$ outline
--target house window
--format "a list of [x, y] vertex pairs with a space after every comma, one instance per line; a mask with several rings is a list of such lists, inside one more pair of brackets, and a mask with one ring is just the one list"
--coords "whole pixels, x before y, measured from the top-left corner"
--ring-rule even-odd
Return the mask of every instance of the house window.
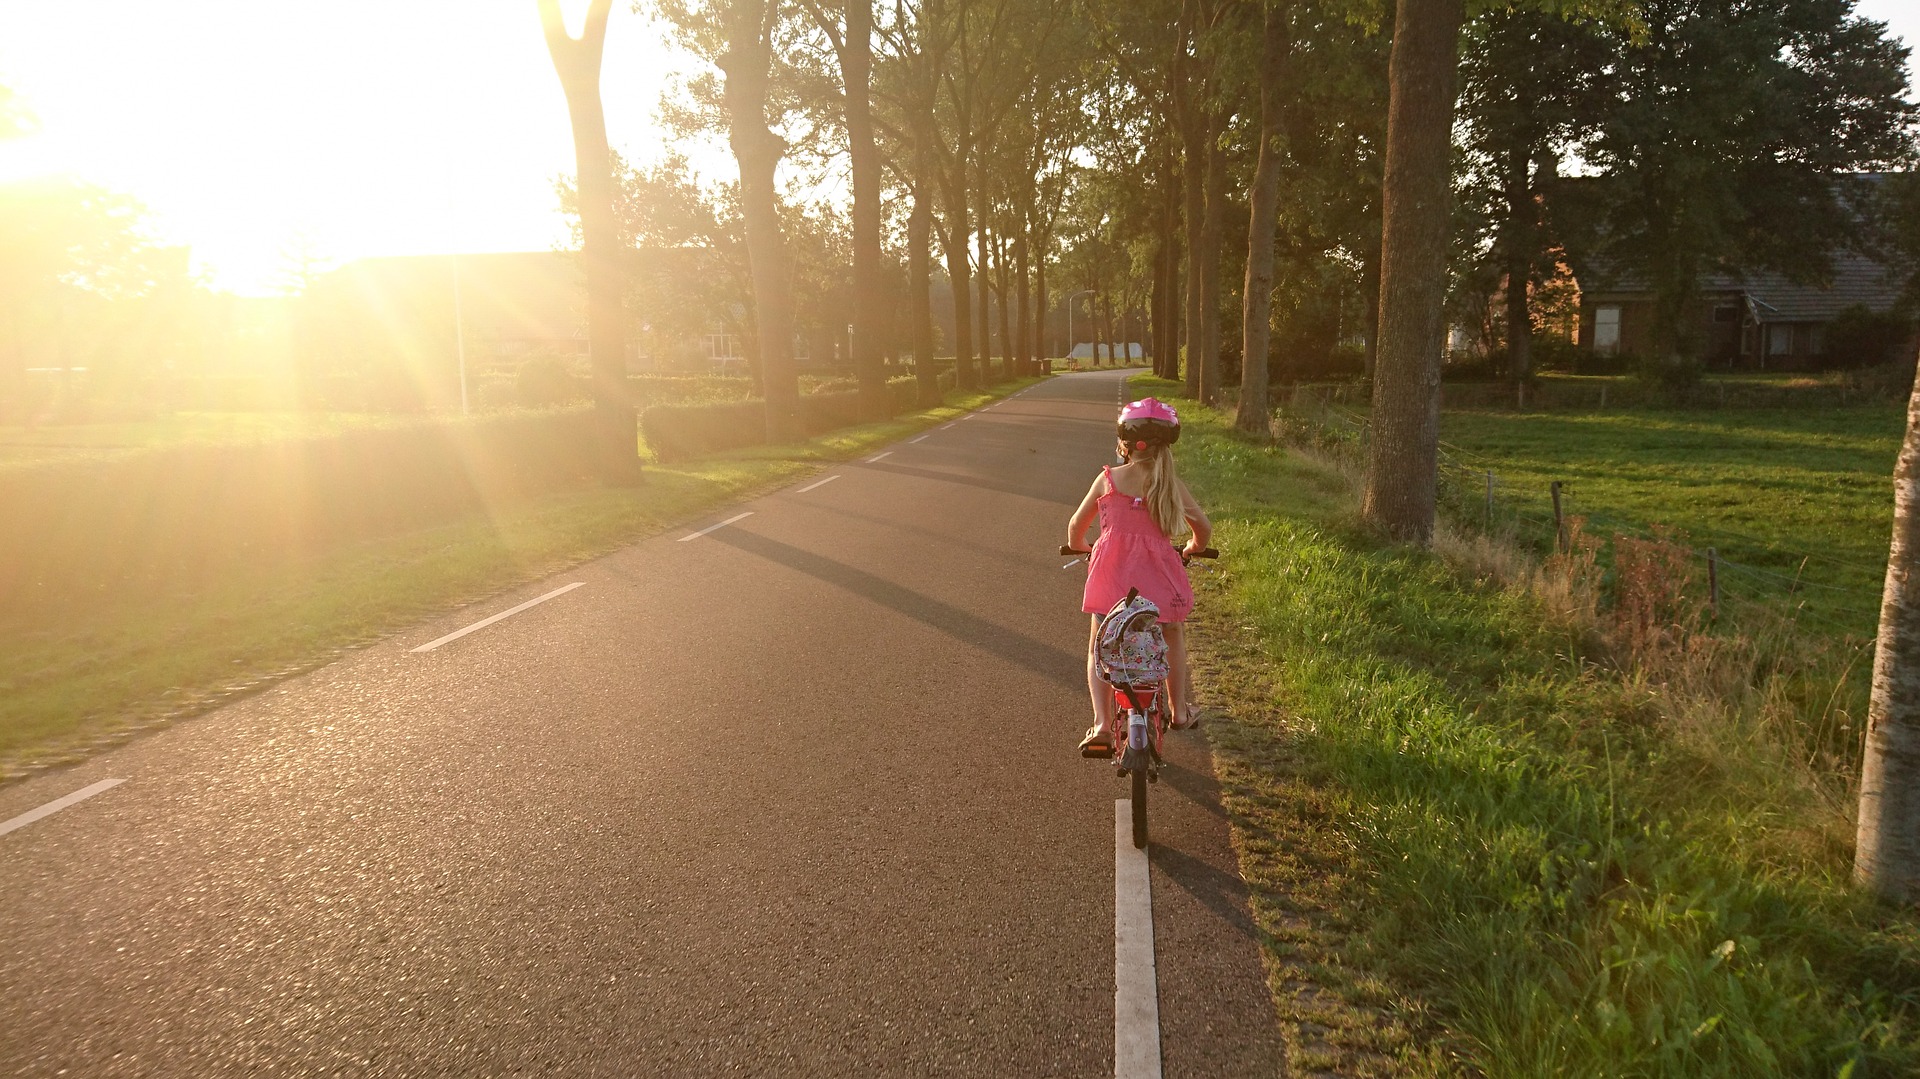
[[1594, 308], [1594, 327], [1593, 350], [1599, 354], [1611, 354], [1619, 350], [1620, 341], [1621, 308], [1615, 305], [1605, 305]]
[[1767, 355], [1772, 356], [1781, 356], [1793, 354], [1793, 325], [1785, 323], [1776, 323], [1766, 326], [1767, 340]]

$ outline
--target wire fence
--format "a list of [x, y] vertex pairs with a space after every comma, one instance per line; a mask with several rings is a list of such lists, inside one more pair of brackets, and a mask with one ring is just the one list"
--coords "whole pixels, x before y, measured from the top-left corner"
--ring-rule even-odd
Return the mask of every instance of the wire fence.
[[[1602, 535], [1646, 541], [1684, 552], [1697, 572], [1710, 612], [1717, 617], [1758, 610], [1785, 620], [1804, 632], [1840, 638], [1869, 638], [1874, 633], [1881, 597], [1880, 590], [1857, 579], [1883, 574], [1886, 567], [1817, 551], [1789, 551], [1750, 534], [1720, 529], [1667, 529], [1586, 504], [1573, 481], [1511, 481], [1501, 476], [1495, 460], [1442, 440], [1438, 462], [1441, 499], [1456, 525], [1514, 538], [1550, 553], [1567, 554], [1576, 543]], [[1368, 419], [1330, 396], [1306, 395], [1288, 402], [1282, 415], [1317, 427], [1312, 440], [1323, 448], [1357, 457], [1368, 436]], [[1728, 549], [1794, 569], [1790, 572], [1728, 557]]]

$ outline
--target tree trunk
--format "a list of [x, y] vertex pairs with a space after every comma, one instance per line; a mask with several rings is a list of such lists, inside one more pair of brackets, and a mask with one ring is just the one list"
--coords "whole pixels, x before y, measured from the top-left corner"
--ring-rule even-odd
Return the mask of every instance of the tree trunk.
[[1287, 8], [1274, 6], [1265, 9], [1262, 44], [1261, 83], [1261, 140], [1251, 193], [1248, 253], [1243, 292], [1243, 340], [1240, 393], [1234, 426], [1240, 430], [1265, 438], [1271, 435], [1271, 416], [1268, 398], [1268, 357], [1270, 353], [1271, 317], [1284, 102], [1282, 95], [1289, 43]]
[[1052, 360], [1054, 350], [1050, 348], [1048, 333], [1048, 293], [1046, 279], [1046, 260], [1044, 256], [1045, 247], [1043, 242], [1035, 259], [1035, 318], [1036, 348], [1039, 360]]
[[1178, 357], [1181, 297], [1179, 272], [1181, 249], [1180, 238], [1180, 177], [1176, 164], [1169, 154], [1163, 170], [1163, 197], [1161, 228], [1161, 274], [1158, 294], [1161, 307], [1156, 314], [1155, 371], [1161, 378], [1174, 379], [1179, 377]]
[[1389, 67], [1390, 99], [1382, 198], [1383, 219], [1380, 302], [1380, 343], [1373, 389], [1372, 421], [1362, 510], [1364, 518], [1394, 537], [1424, 544], [1431, 540], [1436, 506], [1440, 371], [1445, 329], [1443, 306], [1447, 282], [1451, 134], [1455, 104], [1458, 37], [1464, 15], [1463, 0], [1399, 0]]
[[1017, 340], [1011, 332], [1011, 311], [1009, 304], [1012, 279], [1009, 266], [1007, 239], [1003, 235], [995, 233], [995, 273], [998, 286], [996, 292], [1004, 378], [1010, 380], [1017, 377], [1016, 360], [1018, 349]]
[[622, 302], [626, 284], [613, 203], [612, 160], [607, 140], [599, 85], [605, 34], [613, 0], [592, 0], [580, 39], [567, 33], [558, 0], [540, 0], [539, 10], [544, 36], [567, 102], [576, 154], [577, 191], [582, 233], [581, 257], [587, 286], [587, 325], [595, 411], [594, 430], [603, 477], [611, 483], [638, 482], [641, 472], [635, 414], [627, 391]]
[[935, 337], [931, 306], [931, 209], [925, 170], [920, 174], [923, 178], [912, 194], [913, 201], [908, 223], [908, 254], [909, 308], [912, 325], [918, 402], [923, 407], [932, 407], [942, 400], [934, 358]]
[[1505, 192], [1508, 214], [1505, 239], [1507, 277], [1505, 298], [1508, 354], [1507, 374], [1516, 385], [1516, 401], [1521, 400], [1522, 386], [1531, 376], [1531, 323], [1528, 291], [1531, 279], [1536, 231], [1535, 224], [1537, 209], [1528, 172], [1529, 164], [1524, 154], [1516, 154], [1517, 161], [1509, 171]]
[[1918, 381], [1910, 395], [1906, 433], [1894, 472], [1894, 522], [1874, 657], [1859, 807], [1855, 870], [1856, 883], [1893, 902], [1910, 903], [1920, 899], [1920, 572], [1920, 462], [1920, 385]]
[[852, 186], [853, 276], [852, 361], [859, 385], [861, 413], [866, 420], [882, 420], [892, 415], [893, 407], [885, 382], [882, 346], [887, 307], [881, 238], [881, 160], [875, 143], [870, 101], [872, 10], [871, 0], [847, 0], [845, 7], [845, 42], [841, 58]]
[[775, 443], [795, 441], [804, 435], [799, 415], [797, 373], [793, 356], [793, 322], [790, 262], [779, 218], [775, 171], [786, 145], [767, 125], [766, 108], [771, 52], [765, 34], [765, 2], [737, 0], [727, 21], [728, 47], [718, 62], [724, 77], [723, 95], [729, 122], [728, 140], [739, 167], [741, 209], [752, 277], [759, 342], [759, 367], [763, 382], [768, 439]]
[[1363, 317], [1365, 329], [1363, 360], [1363, 374], [1369, 380], [1374, 379], [1377, 363], [1379, 339], [1379, 314], [1380, 282], [1378, 253], [1376, 252], [1363, 264], [1362, 277]]
[[1200, 358], [1205, 351], [1203, 311], [1205, 245], [1203, 236], [1205, 217], [1205, 165], [1207, 150], [1204, 129], [1196, 130], [1198, 120], [1183, 125], [1184, 156], [1183, 169], [1187, 248], [1183, 364], [1183, 389], [1186, 396], [1195, 399], [1200, 398]]
[[981, 378], [981, 385], [986, 386], [996, 382], [993, 371], [993, 345], [991, 331], [990, 291], [991, 269], [989, 254], [989, 230], [985, 220], [987, 209], [983, 195], [981, 215], [975, 231], [976, 271], [979, 288], [978, 294], [977, 325]]
[[1014, 243], [1014, 259], [1016, 267], [1016, 286], [1018, 290], [1016, 343], [1021, 376], [1034, 375], [1034, 357], [1032, 324], [1030, 268], [1028, 262], [1027, 230], [1023, 227]]
[[964, 182], [949, 186], [947, 202], [947, 227], [943, 232], [943, 245], [945, 252], [954, 309], [956, 386], [961, 389], [972, 389], [978, 384], [973, 370], [971, 295], [972, 286], [967, 241], [970, 234]]
[[1202, 298], [1203, 348], [1200, 365], [1200, 400], [1207, 405], [1218, 404], [1221, 388], [1220, 347], [1221, 332], [1220, 321], [1221, 296], [1220, 255], [1225, 223], [1228, 174], [1227, 153], [1218, 136], [1222, 118], [1211, 116], [1208, 123], [1207, 157], [1205, 165], [1205, 217], [1202, 233]]

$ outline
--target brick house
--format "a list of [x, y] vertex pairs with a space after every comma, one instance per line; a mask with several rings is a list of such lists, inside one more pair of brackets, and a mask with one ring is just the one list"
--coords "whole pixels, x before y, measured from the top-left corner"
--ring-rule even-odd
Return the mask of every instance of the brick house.
[[[1778, 273], [1764, 272], [1740, 276], [1713, 274], [1704, 277], [1685, 323], [1695, 336], [1701, 357], [1711, 363], [1758, 368], [1803, 368], [1817, 365], [1826, 357], [1826, 327], [1845, 309], [1858, 306], [1879, 315], [1895, 311], [1903, 284], [1898, 274], [1880, 262], [1850, 252], [1835, 257], [1831, 282], [1824, 286], [1795, 284]], [[1639, 280], [1624, 278], [1582, 289], [1578, 345], [1583, 354], [1603, 356], [1620, 353], [1645, 354], [1651, 346], [1654, 299], [1652, 290]], [[1590, 271], [1584, 286], [1600, 276]]]

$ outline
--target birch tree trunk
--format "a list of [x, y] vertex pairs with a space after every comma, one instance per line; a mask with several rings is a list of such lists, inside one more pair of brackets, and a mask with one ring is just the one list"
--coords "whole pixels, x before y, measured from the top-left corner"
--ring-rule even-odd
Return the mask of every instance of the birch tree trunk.
[[1362, 510], [1365, 519], [1394, 537], [1424, 544], [1431, 540], [1436, 509], [1439, 385], [1445, 326], [1443, 306], [1447, 281], [1451, 133], [1455, 106], [1458, 39], [1464, 16], [1464, 0], [1399, 0], [1389, 67], [1390, 96], [1382, 202], [1383, 220], [1378, 348], [1372, 398], [1372, 417]]
[[1235, 428], [1265, 439], [1271, 435], [1271, 418], [1268, 397], [1268, 362], [1271, 340], [1271, 317], [1284, 103], [1282, 89], [1288, 50], [1288, 8], [1270, 5], [1264, 12], [1260, 90], [1262, 135], [1250, 198], [1250, 219], [1247, 262], [1243, 291], [1243, 342], [1240, 391]]
[[613, 205], [613, 178], [599, 84], [606, 28], [612, 0], [593, 0], [579, 39], [567, 33], [558, 0], [540, 0], [539, 11], [544, 36], [567, 102], [576, 156], [577, 192], [582, 234], [581, 256], [587, 289], [587, 327], [593, 391], [595, 441], [604, 478], [611, 482], [636, 482], [641, 475], [635, 414], [627, 391], [623, 316], [624, 272]]
[[1894, 521], [1875, 652], [1859, 806], [1855, 869], [1855, 882], [1886, 899], [1907, 904], [1920, 900], [1920, 574], [1915, 573], [1920, 557], [1920, 381], [1909, 399], [1906, 433], [1894, 473]]

